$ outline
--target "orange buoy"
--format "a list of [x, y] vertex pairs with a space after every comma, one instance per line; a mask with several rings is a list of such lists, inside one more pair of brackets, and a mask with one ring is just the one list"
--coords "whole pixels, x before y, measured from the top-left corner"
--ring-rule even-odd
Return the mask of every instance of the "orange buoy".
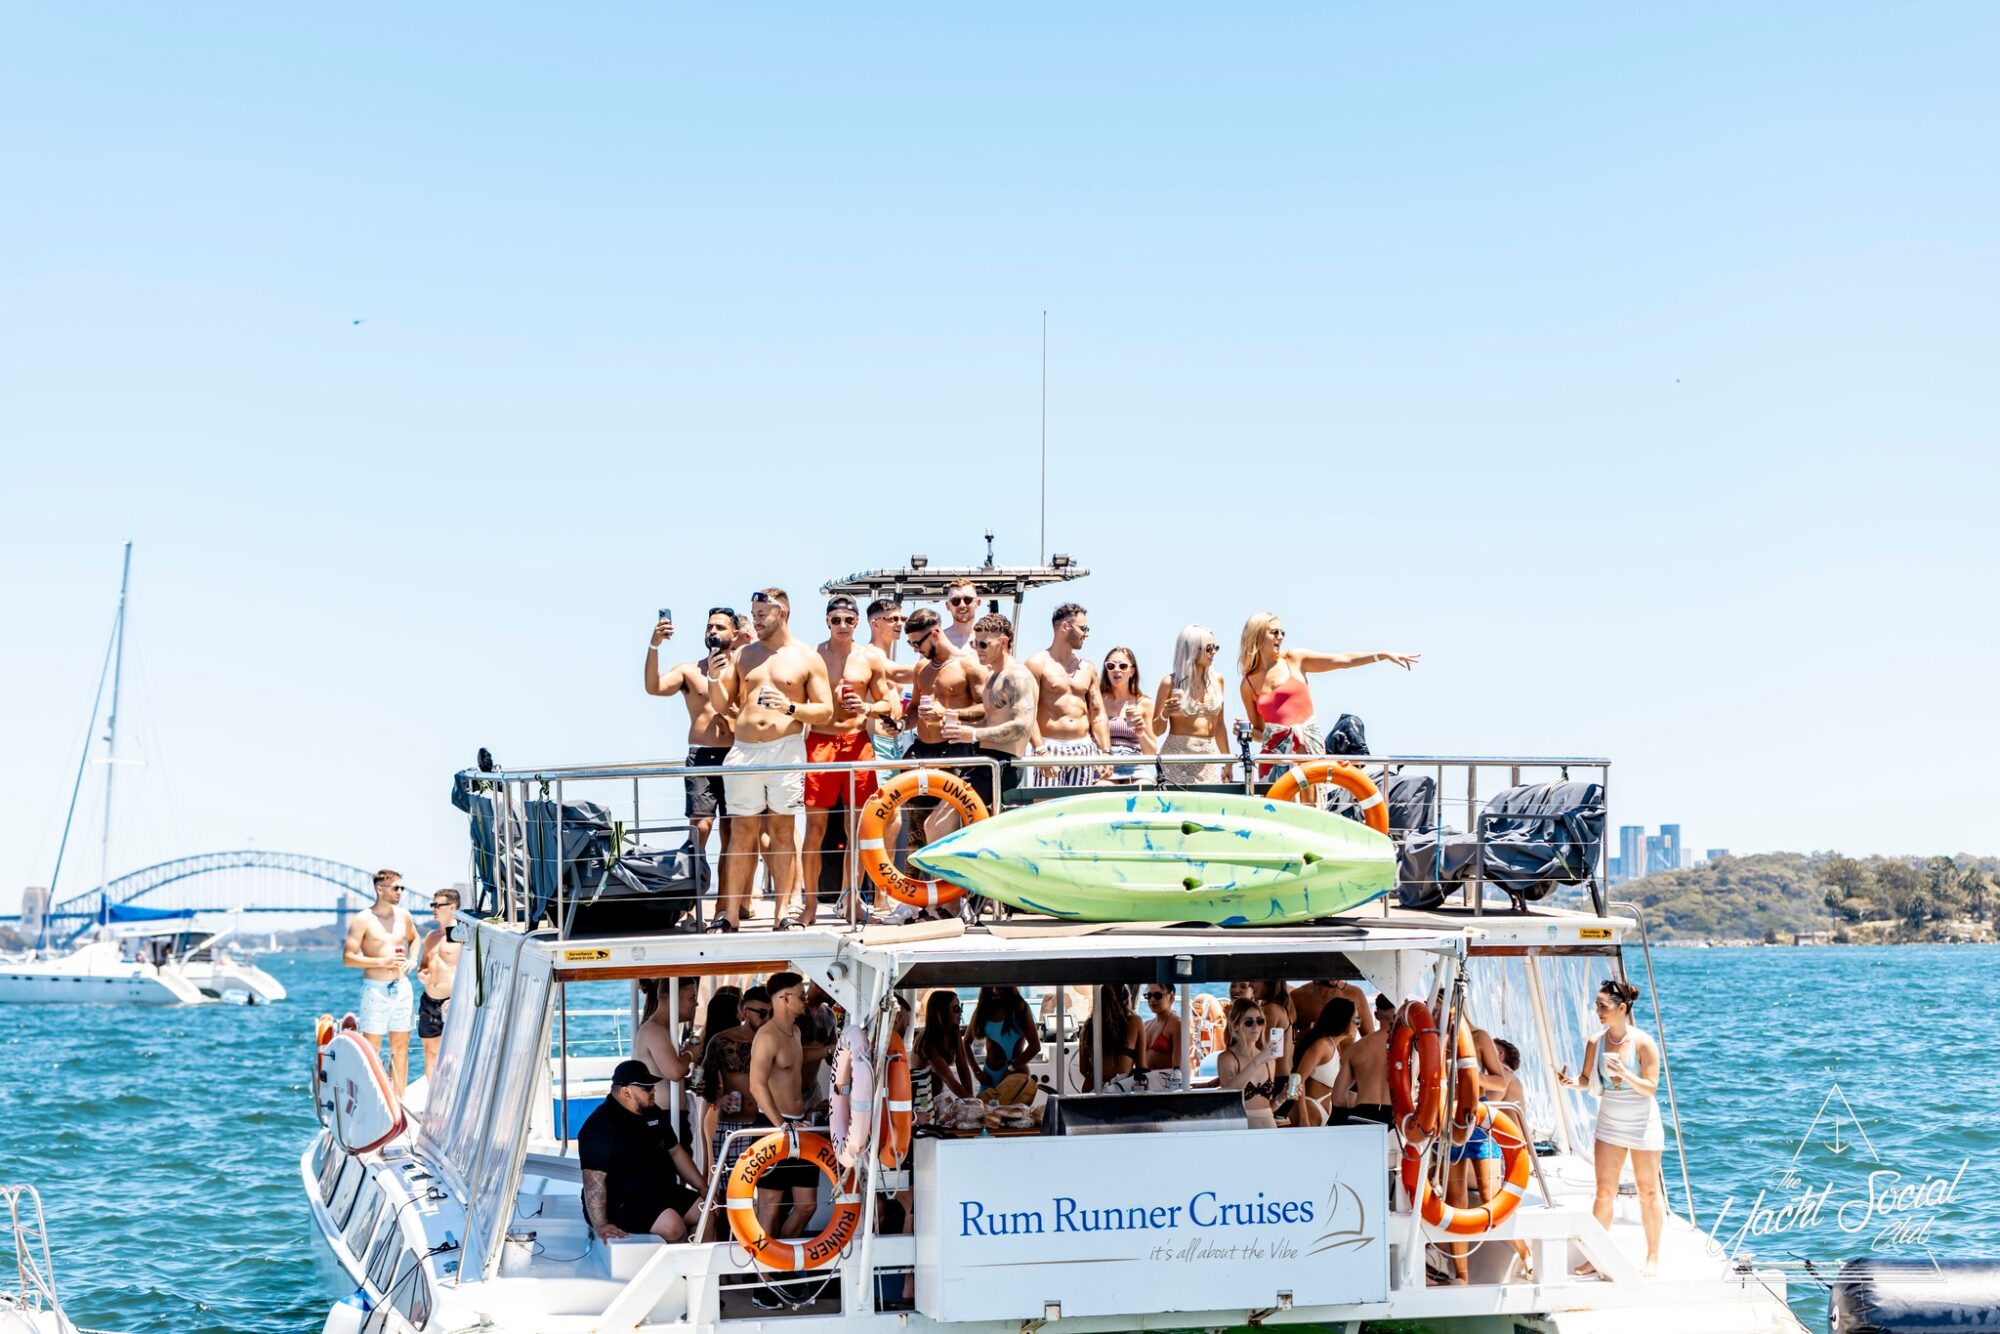
[[1498, 1198], [1472, 1207], [1455, 1207], [1437, 1197], [1428, 1178], [1422, 1180], [1418, 1206], [1425, 1222], [1457, 1235], [1477, 1235], [1491, 1230], [1505, 1220], [1524, 1198], [1531, 1169], [1530, 1148], [1521, 1129], [1508, 1113], [1481, 1101], [1470, 1123], [1484, 1129], [1502, 1149], [1506, 1175]]
[[1353, 796], [1367, 826], [1387, 836], [1390, 831], [1388, 812], [1385, 800], [1373, 781], [1358, 768], [1341, 760], [1322, 759], [1289, 766], [1272, 784], [1265, 795], [1272, 800], [1295, 801], [1305, 788], [1326, 783], [1341, 787]]
[[[760, 1139], [741, 1155], [732, 1171], [726, 1193], [726, 1206], [732, 1232], [757, 1264], [772, 1270], [794, 1271], [818, 1269], [838, 1257], [858, 1230], [862, 1212], [860, 1200], [849, 1181], [842, 1180], [833, 1144], [821, 1135], [787, 1128]], [[837, 1193], [832, 1216], [822, 1231], [812, 1238], [785, 1239], [772, 1237], [757, 1220], [755, 1209], [756, 1181], [779, 1163], [796, 1158], [812, 1163], [834, 1184]]]
[[897, 869], [885, 840], [889, 817], [914, 795], [935, 796], [952, 806], [967, 823], [989, 818], [984, 803], [965, 780], [946, 770], [923, 768], [900, 773], [883, 783], [864, 805], [858, 822], [856, 847], [859, 866], [883, 893], [900, 903], [917, 907], [933, 907], [959, 900], [965, 892], [958, 885], [907, 875]]

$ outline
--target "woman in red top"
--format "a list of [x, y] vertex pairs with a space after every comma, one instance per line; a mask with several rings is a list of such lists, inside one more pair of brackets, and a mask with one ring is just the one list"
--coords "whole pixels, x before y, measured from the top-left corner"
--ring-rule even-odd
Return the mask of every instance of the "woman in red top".
[[1314, 720], [1314, 707], [1306, 674], [1357, 667], [1383, 661], [1392, 662], [1408, 670], [1419, 661], [1421, 654], [1388, 652], [1318, 653], [1286, 646], [1285, 631], [1275, 613], [1258, 612], [1245, 621], [1240, 643], [1241, 696], [1260, 751], [1270, 752], [1324, 754], [1324, 732]]

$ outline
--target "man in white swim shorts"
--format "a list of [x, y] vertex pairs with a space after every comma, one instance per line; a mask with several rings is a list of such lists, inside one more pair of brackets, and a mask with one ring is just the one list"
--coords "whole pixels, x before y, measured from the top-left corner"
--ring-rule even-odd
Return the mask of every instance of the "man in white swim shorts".
[[747, 766], [806, 764], [805, 732], [809, 725], [829, 725], [836, 716], [827, 668], [821, 655], [789, 632], [789, 598], [782, 589], [768, 588], [751, 595], [751, 612], [755, 641], [735, 651], [720, 647], [711, 653], [708, 670], [710, 695], [717, 711], [730, 720], [734, 739], [723, 765], [726, 804], [731, 818], [715, 917], [709, 930], [735, 931], [749, 900], [750, 881], [761, 838], [769, 837], [766, 858], [775, 898], [782, 904], [799, 885], [798, 816], [804, 808], [804, 772], [742, 773]]
[[408, 974], [418, 961], [416, 946], [420, 939], [411, 914], [402, 907], [403, 880], [398, 871], [383, 869], [373, 877], [376, 902], [348, 925], [343, 946], [343, 964], [363, 971], [362, 991], [357, 1017], [362, 1036], [378, 1054], [385, 1033], [389, 1041], [391, 1086], [400, 1092], [408, 1084], [408, 1050], [414, 1010], [413, 990]]

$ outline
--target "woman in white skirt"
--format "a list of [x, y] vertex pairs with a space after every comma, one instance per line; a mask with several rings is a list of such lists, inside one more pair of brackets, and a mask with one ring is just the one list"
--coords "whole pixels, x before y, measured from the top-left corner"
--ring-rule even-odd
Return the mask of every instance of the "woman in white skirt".
[[1625, 1157], [1629, 1153], [1636, 1183], [1647, 1253], [1646, 1273], [1656, 1273], [1665, 1213], [1661, 1171], [1664, 1131], [1656, 1096], [1660, 1075], [1660, 1052], [1654, 1039], [1631, 1024], [1631, 1011], [1639, 992], [1631, 984], [1614, 980], [1604, 982], [1595, 1000], [1597, 1016], [1605, 1028], [1587, 1044], [1584, 1060], [1585, 1078], [1577, 1081], [1565, 1068], [1558, 1071], [1558, 1080], [1567, 1087], [1582, 1087], [1600, 1099], [1595, 1135], [1595, 1176], [1594, 1217], [1608, 1230]]

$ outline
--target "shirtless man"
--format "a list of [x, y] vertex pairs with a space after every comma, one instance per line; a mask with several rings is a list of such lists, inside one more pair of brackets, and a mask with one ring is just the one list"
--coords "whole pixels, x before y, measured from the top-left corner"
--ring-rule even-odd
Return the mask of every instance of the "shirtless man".
[[1340, 1083], [1332, 1100], [1333, 1107], [1347, 1107], [1349, 1120], [1393, 1125], [1388, 1073], [1391, 1024], [1378, 1024], [1373, 1032], [1349, 1044], [1341, 1058]]
[[[918, 656], [912, 685], [911, 710], [915, 715], [917, 735], [906, 752], [906, 758], [929, 760], [971, 758], [979, 753], [976, 744], [946, 742], [942, 728], [950, 718], [982, 719], [985, 713], [981, 695], [988, 673], [976, 657], [956, 652], [947, 641], [935, 611], [925, 607], [908, 617], [905, 640]], [[924, 816], [936, 820], [943, 809], [937, 798], [917, 796], [906, 803], [916, 827], [928, 828]], [[966, 770], [964, 776], [971, 781], [976, 771]]]
[[698, 1008], [699, 978], [680, 978], [677, 1007], [670, 1007], [666, 1000], [674, 988], [672, 979], [645, 979], [640, 985], [647, 990], [651, 1007], [633, 1033], [632, 1056], [644, 1062], [651, 1073], [669, 1082], [678, 1083], [686, 1078], [691, 1065], [691, 1055], [683, 1046], [679, 1035], [689, 1031]]
[[954, 650], [970, 655], [978, 604], [976, 588], [970, 580], [960, 579], [947, 586], [945, 593], [945, 601], [951, 617], [951, 624], [944, 629], [944, 637]]
[[[798, 1025], [806, 1007], [805, 982], [799, 973], [786, 971], [772, 974], [767, 983], [773, 1017], [758, 1030], [752, 1045], [749, 1085], [761, 1122], [777, 1129], [804, 1120], [806, 1109], [803, 1094], [804, 1050]], [[755, 1212], [759, 1223], [772, 1237], [785, 1238], [800, 1236], [816, 1208], [819, 1170], [802, 1159], [788, 1159], [776, 1165], [759, 1179], [755, 1196]], [[778, 1299], [761, 1287], [752, 1300], [763, 1307], [758, 1298]]]
[[[893, 686], [908, 687], [913, 683], [917, 668], [915, 663], [896, 662], [895, 656], [907, 619], [899, 603], [891, 599], [883, 598], [872, 601], [867, 610], [871, 645], [883, 655], [887, 677]], [[870, 717], [869, 730], [874, 740], [877, 759], [900, 759], [897, 743], [901, 722], [900, 699], [891, 713]]]
[[[852, 598], [837, 594], [825, 605], [829, 638], [816, 647], [833, 689], [835, 716], [830, 724], [812, 727], [807, 736], [807, 759], [815, 763], [855, 762], [874, 758], [874, 744], [868, 728], [877, 719], [894, 715], [897, 704], [888, 674], [889, 660], [873, 645], [854, 642], [860, 617]], [[877, 773], [872, 768], [848, 772], [823, 771], [806, 774], [804, 792], [806, 814], [803, 868], [804, 893], [800, 922], [811, 925], [816, 919], [824, 840], [831, 810], [845, 803], [849, 847], [853, 846], [855, 824], [860, 808], [877, 791]], [[781, 903], [777, 921], [785, 922]]]
[[[1052, 616], [1053, 636], [1048, 648], [1031, 656], [1025, 664], [1038, 687], [1037, 719], [1038, 755], [1109, 754], [1110, 748], [1109, 726], [1103, 702], [1097, 667], [1079, 655], [1089, 633], [1086, 608], [1069, 601], [1056, 608]], [[1094, 784], [1105, 771], [1101, 765], [1077, 765], [1037, 769], [1036, 786], [1080, 787]]]
[[437, 923], [424, 937], [420, 947], [417, 977], [423, 989], [418, 1001], [416, 1030], [422, 1046], [425, 1077], [434, 1073], [441, 1043], [445, 1014], [462, 945], [451, 940], [448, 935], [461, 901], [458, 889], [446, 888], [435, 892], [430, 904]]
[[[729, 724], [710, 698], [706, 659], [696, 659], [662, 671], [659, 649], [675, 633], [671, 619], [657, 621], [644, 665], [645, 691], [650, 695], [666, 697], [682, 695], [689, 718], [686, 765], [720, 769], [732, 740]], [[728, 815], [720, 773], [713, 776], [684, 776], [685, 809], [692, 828], [696, 855], [705, 858], [709, 835], [718, 817]], [[705, 624], [705, 642], [733, 647], [737, 628], [734, 610], [726, 606], [711, 609]], [[726, 822], [722, 843], [727, 844]]]
[[739, 1025], [707, 1037], [702, 1058], [703, 1081], [699, 1091], [709, 1110], [710, 1153], [708, 1159], [711, 1167], [719, 1162], [725, 1176], [753, 1140], [748, 1135], [729, 1143], [729, 1135], [752, 1124], [754, 1108], [749, 1082], [752, 1048], [756, 1032], [772, 1017], [772, 1003], [764, 985], [752, 985], [744, 990], [739, 1002]]
[[411, 914], [400, 905], [403, 888], [401, 873], [387, 869], [376, 872], [373, 881], [376, 899], [370, 909], [357, 915], [346, 930], [343, 949], [343, 965], [363, 970], [362, 994], [358, 1014], [360, 1031], [373, 1050], [379, 1052], [385, 1032], [390, 1040], [392, 1087], [400, 1093], [408, 1084], [408, 1046], [413, 1010], [412, 990], [408, 974], [417, 962], [412, 950], [420, 940]]
[[770, 840], [765, 854], [775, 898], [780, 911], [798, 882], [796, 817], [803, 808], [804, 774], [800, 772], [735, 773], [743, 766], [803, 764], [806, 760], [805, 731], [808, 726], [830, 724], [836, 715], [824, 659], [790, 634], [788, 594], [772, 587], [752, 594], [752, 622], [757, 641], [732, 653], [725, 645], [712, 650], [709, 662], [709, 696], [717, 712], [729, 720], [735, 737], [723, 763], [729, 820], [721, 889], [710, 931], [735, 931], [748, 902], [753, 862], [762, 836]]
[[[1014, 627], [1007, 617], [991, 612], [976, 623], [974, 645], [988, 676], [982, 692], [984, 724], [975, 726], [963, 713], [942, 723], [945, 742], [974, 745], [979, 756], [1000, 761], [1000, 797], [1020, 784], [1019, 772], [1010, 762], [1028, 752], [1037, 712], [1037, 687], [1032, 673], [1013, 657]], [[976, 767], [968, 778], [992, 813], [999, 814], [991, 769]], [[949, 817], [951, 823], [930, 830], [933, 839], [958, 826], [957, 812], [947, 807], [934, 814], [929, 825], [936, 826], [940, 817]]]

